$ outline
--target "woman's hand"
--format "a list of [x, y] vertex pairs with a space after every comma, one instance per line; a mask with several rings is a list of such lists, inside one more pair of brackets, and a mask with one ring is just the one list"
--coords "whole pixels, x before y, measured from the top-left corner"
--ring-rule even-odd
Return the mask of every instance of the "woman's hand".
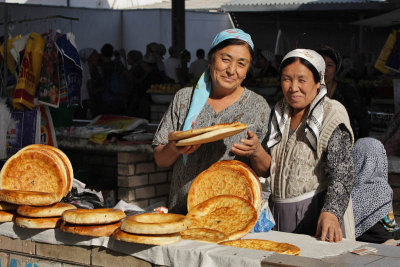
[[231, 149], [234, 154], [241, 156], [250, 157], [251, 166], [258, 176], [266, 177], [269, 169], [271, 160], [271, 156], [267, 153], [259, 142], [257, 135], [251, 131], [247, 131], [248, 139], [241, 139], [241, 144], [235, 143]]
[[342, 230], [341, 229], [340, 224], [337, 217], [333, 213], [327, 212], [321, 212], [320, 216], [319, 217], [317, 226], [316, 237], [321, 237], [321, 241], [337, 242], [341, 241], [343, 238]]
[[[165, 146], [169, 146], [169, 148], [173, 151], [178, 154], [183, 154], [187, 155], [192, 153], [198, 149], [201, 145], [194, 145], [182, 146], [178, 146], [176, 145], [177, 141], [169, 141], [167, 145]], [[177, 133], [180, 131], [176, 131], [169, 133], [169, 136], [175, 133]]]

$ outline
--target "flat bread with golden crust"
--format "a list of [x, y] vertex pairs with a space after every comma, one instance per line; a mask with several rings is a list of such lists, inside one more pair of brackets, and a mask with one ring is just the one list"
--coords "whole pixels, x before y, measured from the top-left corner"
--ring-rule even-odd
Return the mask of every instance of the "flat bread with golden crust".
[[220, 195], [211, 198], [199, 204], [190, 210], [186, 216], [191, 220], [192, 226], [189, 228], [205, 228], [219, 231], [227, 235], [229, 240], [235, 240], [240, 238], [247, 234], [254, 226], [257, 220], [257, 213], [253, 205], [248, 201], [239, 197], [231, 195]]
[[15, 214], [11, 212], [4, 211], [0, 211], [0, 223], [13, 221], [15, 218]]
[[0, 173], [0, 189], [32, 191], [52, 193], [57, 194], [58, 201], [61, 200], [65, 193], [67, 181], [66, 174], [66, 170], [64, 164], [57, 154], [50, 150], [37, 149], [33, 150], [27, 150], [17, 153], [7, 160]]
[[60, 225], [60, 230], [64, 232], [68, 232], [73, 234], [89, 236], [100, 237], [107, 236], [111, 236], [114, 232], [116, 230], [121, 226], [121, 222], [99, 225], [75, 225], [64, 222]]
[[126, 218], [123, 222], [121, 226], [121, 230], [129, 233], [138, 234], [165, 234], [176, 233], [182, 231], [186, 229], [190, 226], [190, 220], [183, 215], [170, 213], [143, 213], [141, 214], [133, 215]]
[[78, 209], [68, 210], [63, 213], [62, 216], [63, 221], [73, 224], [84, 225], [91, 225], [108, 224], [117, 222], [126, 217], [126, 215], [123, 211], [118, 209], [104, 208], [98, 209]]
[[168, 138], [169, 141], [176, 141], [193, 137], [201, 134], [220, 129], [229, 127], [233, 127], [238, 125], [241, 123], [239, 122], [233, 122], [231, 123], [226, 123], [216, 124], [212, 126], [195, 129], [191, 129], [186, 131], [180, 132], [176, 132], [169, 135]]
[[77, 209], [74, 205], [66, 203], [58, 203], [48, 206], [34, 206], [22, 205], [18, 207], [17, 212], [18, 214], [22, 216], [40, 218], [57, 217], [61, 217], [64, 211], [73, 209]]
[[220, 167], [210, 168], [200, 173], [194, 180], [189, 189], [187, 203], [187, 207], [188, 211], [198, 204], [208, 199], [218, 195], [234, 195], [243, 198], [253, 204], [254, 200], [252, 186], [253, 182], [250, 177], [247, 171], [242, 168], [238, 167], [235, 168], [231, 166], [218, 166]]
[[294, 245], [286, 243], [280, 243], [272, 241], [267, 240], [255, 239], [241, 239], [243, 240], [239, 240], [225, 241], [218, 244], [221, 245], [250, 249], [270, 251], [282, 254], [291, 255], [296, 255], [296, 256], [300, 255], [300, 248]]
[[17, 216], [15, 219], [15, 224], [19, 226], [19, 227], [33, 229], [51, 229], [58, 228], [62, 222], [61, 217], [43, 218], [31, 218], [27, 217]]
[[113, 239], [119, 240], [127, 242], [131, 242], [152, 245], [166, 245], [178, 242], [181, 240], [180, 234], [178, 233], [169, 234], [161, 235], [147, 235], [133, 234], [127, 233], [121, 230], [116, 230], [112, 236]]
[[214, 142], [215, 141], [221, 140], [239, 133], [246, 129], [248, 125], [244, 124], [240, 123], [240, 124], [234, 126], [226, 127], [211, 131], [195, 136], [177, 141], [175, 146], [184, 146], [201, 144]]
[[262, 198], [262, 191], [261, 184], [257, 175], [250, 166], [240, 161], [236, 160], [222, 160], [224, 161], [219, 161], [210, 166], [210, 168], [217, 168], [221, 166], [230, 166], [234, 168], [240, 168], [245, 169], [251, 179], [251, 186], [253, 194], [253, 205], [258, 212], [261, 206]]
[[221, 242], [227, 239], [229, 237], [223, 233], [219, 231], [210, 229], [202, 228], [192, 228], [180, 232], [181, 234], [181, 238], [184, 239], [193, 240], [212, 243], [216, 243]]
[[66, 191], [64, 195], [65, 197], [72, 188], [74, 174], [72, 165], [69, 159], [64, 152], [57, 148], [53, 146], [40, 144], [33, 144], [25, 147], [18, 151], [18, 153], [29, 149], [48, 149], [53, 151], [60, 157], [64, 164], [66, 170], [67, 178], [67, 182]]
[[6, 202], [0, 201], [0, 210], [4, 211], [15, 210], [18, 208], [18, 205]]
[[59, 196], [53, 193], [39, 192], [34, 191], [12, 190], [0, 189], [0, 201], [2, 201], [19, 205], [47, 206], [59, 202]]

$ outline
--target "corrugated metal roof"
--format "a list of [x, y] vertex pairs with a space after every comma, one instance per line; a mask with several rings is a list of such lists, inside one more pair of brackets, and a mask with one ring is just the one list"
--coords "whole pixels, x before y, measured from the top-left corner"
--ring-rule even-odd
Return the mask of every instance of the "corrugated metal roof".
[[[373, 1], [365, 0], [232, 0], [228, 2], [221, 6], [221, 9], [226, 12], [235, 11], [286, 11], [302, 9], [315, 9], [315, 7], [325, 9], [327, 9], [327, 5], [330, 6], [335, 5], [338, 9], [345, 8], [352, 6], [355, 8], [369, 8], [388, 2], [385, 0], [371, 0]], [[346, 5], [342, 7], [341, 5]]]
[[[220, 11], [222, 5], [223, 5], [231, 1], [232, 0], [185, 0], [185, 9], [188, 10], [211, 10]], [[170, 0], [163, 0], [162, 3], [158, 3], [150, 5], [139, 5], [134, 8], [136, 9], [171, 9], [172, 1]]]

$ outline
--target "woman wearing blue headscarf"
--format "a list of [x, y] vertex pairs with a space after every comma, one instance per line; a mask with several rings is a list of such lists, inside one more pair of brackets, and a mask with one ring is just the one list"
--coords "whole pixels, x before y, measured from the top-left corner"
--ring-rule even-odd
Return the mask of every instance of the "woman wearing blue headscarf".
[[[249, 165], [264, 166], [255, 162], [258, 160], [267, 158], [259, 154], [257, 148], [265, 139], [270, 112], [270, 108], [263, 97], [247, 89], [241, 85], [252, 63], [254, 47], [250, 35], [239, 29], [230, 29], [221, 32], [214, 38], [208, 54], [209, 66], [200, 78], [195, 88], [190, 87], [184, 88], [177, 92], [162, 120], [153, 141], [155, 161], [159, 167], [166, 167], [173, 166], [173, 171], [169, 199], [169, 212], [186, 214], [187, 210], [186, 205], [189, 188], [195, 177], [214, 163], [221, 160], [239, 160]], [[248, 131], [208, 144], [177, 147], [175, 141], [168, 141], [168, 135], [173, 132], [205, 127], [221, 123], [228, 123], [238, 121], [248, 124]], [[231, 150], [234, 144], [236, 148]]]

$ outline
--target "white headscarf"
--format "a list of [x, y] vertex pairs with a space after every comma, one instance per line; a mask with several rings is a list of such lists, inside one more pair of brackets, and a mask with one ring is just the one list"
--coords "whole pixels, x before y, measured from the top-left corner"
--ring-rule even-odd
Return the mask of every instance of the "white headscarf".
[[[289, 58], [297, 57], [305, 59], [315, 67], [319, 74], [320, 78], [320, 88], [319, 92], [311, 104], [309, 110], [306, 121], [305, 133], [308, 140], [313, 149], [317, 150], [317, 144], [321, 129], [323, 117], [323, 104], [327, 91], [324, 79], [325, 69], [325, 62], [321, 55], [312, 50], [306, 49], [296, 49], [291, 51], [283, 58], [282, 62]], [[270, 148], [277, 144], [281, 141], [283, 132], [289, 119], [291, 108], [284, 97], [282, 100], [277, 102], [273, 110], [271, 119], [269, 132], [270, 132], [269, 138], [267, 144], [268, 148]]]

